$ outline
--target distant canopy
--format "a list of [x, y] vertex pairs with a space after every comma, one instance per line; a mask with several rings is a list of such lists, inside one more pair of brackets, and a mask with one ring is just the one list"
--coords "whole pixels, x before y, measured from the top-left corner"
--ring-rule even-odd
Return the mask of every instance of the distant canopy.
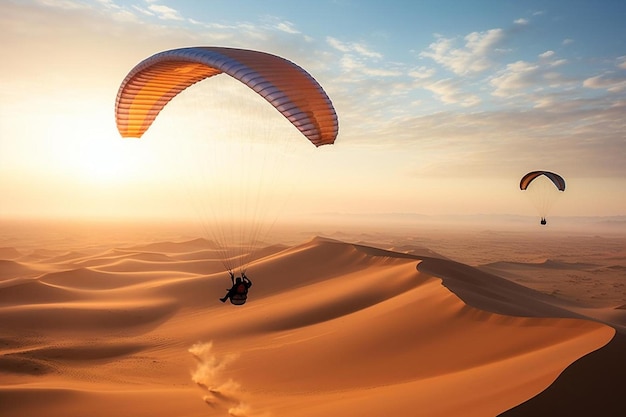
[[306, 138], [316, 146], [334, 143], [338, 132], [338, 122], [336, 113], [328, 96], [316, 80], [302, 68], [283, 58], [263, 52], [249, 50], [219, 47], [191, 47], [160, 52], [142, 61], [130, 71], [121, 84], [116, 98], [115, 113], [117, 126], [122, 137], [140, 137], [146, 132], [165, 105], [183, 90], [196, 83], [209, 77], [224, 73], [240, 81], [259, 94], [290, 121]]
[[552, 181], [559, 191], [565, 191], [565, 180], [559, 175], [555, 173], [547, 171], [533, 171], [523, 176], [520, 182], [520, 190], [526, 190], [533, 180], [541, 176], [545, 176]]

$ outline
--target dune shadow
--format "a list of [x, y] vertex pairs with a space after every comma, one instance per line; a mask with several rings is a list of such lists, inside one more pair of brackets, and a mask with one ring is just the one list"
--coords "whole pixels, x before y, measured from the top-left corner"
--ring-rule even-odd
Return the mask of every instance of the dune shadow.
[[2, 373], [38, 376], [54, 373], [57, 369], [52, 366], [47, 364], [41, 360], [26, 357], [22, 357], [17, 354], [6, 354], [1, 356], [0, 357], [0, 367]]

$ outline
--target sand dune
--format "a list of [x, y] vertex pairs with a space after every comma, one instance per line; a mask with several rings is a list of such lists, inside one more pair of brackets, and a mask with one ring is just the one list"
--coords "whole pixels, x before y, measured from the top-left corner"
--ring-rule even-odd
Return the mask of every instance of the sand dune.
[[155, 280], [162, 277], [167, 277], [172, 275], [171, 273], [154, 271], [131, 274], [133, 273], [122, 274], [99, 270], [91, 268], [77, 268], [64, 271], [45, 274], [40, 277], [39, 281], [53, 286], [79, 290], [114, 289], [134, 285], [138, 283]]
[[18, 258], [23, 255], [13, 247], [0, 247], [0, 259], [5, 260], [11, 260], [13, 259]]
[[200, 250], [209, 249], [217, 250], [219, 246], [215, 242], [202, 238], [198, 238], [180, 242], [169, 241], [165, 242], [154, 242], [149, 244], [129, 246], [128, 249], [131, 250], [147, 252], [166, 253], [187, 253]]
[[38, 270], [22, 263], [10, 260], [4, 260], [0, 259], [0, 279], [8, 279], [16, 277], [34, 276], [38, 274]]
[[[378, 245], [316, 237], [296, 245], [269, 245], [258, 252], [248, 271], [254, 283], [248, 304], [238, 307], [218, 302], [230, 282], [212, 243], [201, 238], [121, 245], [116, 240], [109, 249], [85, 251], [77, 239], [75, 248], [36, 248], [35, 243], [12, 238], [0, 266], [0, 416], [25, 416], [286, 416], [295, 417], [337, 415], [362, 417], [404, 415], [445, 416], [559, 415], [565, 401], [582, 401], [583, 393], [575, 400], [567, 397], [573, 386], [595, 396], [587, 401], [598, 415], [611, 415], [614, 405], [611, 379], [597, 377], [596, 372], [622, 372], [625, 303], [608, 307], [580, 297], [554, 295], [520, 282], [539, 271], [555, 278], [564, 271], [594, 274], [623, 273], [621, 257], [566, 260], [514, 262], [503, 260], [472, 267], [414, 242], [390, 242]], [[565, 294], [581, 290], [562, 287]]]

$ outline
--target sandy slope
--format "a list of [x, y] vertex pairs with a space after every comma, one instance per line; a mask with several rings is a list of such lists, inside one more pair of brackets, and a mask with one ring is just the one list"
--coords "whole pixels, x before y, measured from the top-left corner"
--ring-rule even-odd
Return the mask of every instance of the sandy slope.
[[[210, 242], [194, 239], [81, 249], [80, 242], [62, 248], [29, 246], [3, 249], [0, 283], [0, 416], [291, 416], [379, 416], [402, 415], [448, 416], [495, 416], [547, 390], [576, 360], [610, 343], [607, 347], [583, 358], [592, 363], [576, 369], [571, 377], [580, 382], [594, 372], [594, 366], [609, 366], [624, 359], [613, 346], [614, 326], [589, 319], [583, 312], [594, 306], [574, 305], [475, 268], [433, 255], [433, 251], [413, 248], [409, 254], [316, 237], [298, 246], [270, 246], [248, 270], [254, 282], [249, 303], [239, 308], [218, 302], [229, 282]], [[593, 403], [598, 411], [607, 401]], [[557, 392], [561, 401], [568, 393]]]

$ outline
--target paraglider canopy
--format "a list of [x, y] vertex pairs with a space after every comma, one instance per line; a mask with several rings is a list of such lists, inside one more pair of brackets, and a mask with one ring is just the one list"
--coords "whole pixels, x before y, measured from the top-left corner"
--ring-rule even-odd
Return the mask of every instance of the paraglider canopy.
[[122, 137], [140, 137], [146, 132], [165, 105], [181, 92], [190, 86], [209, 77], [224, 73], [242, 82], [264, 98], [282, 114], [310, 141], [317, 146], [334, 143], [338, 130], [337, 116], [330, 100], [323, 89], [309, 73], [292, 62], [274, 55], [252, 50], [218, 47], [189, 47], [160, 52], [142, 61], [131, 70], [122, 82], [118, 92], [115, 107], [116, 123]]

